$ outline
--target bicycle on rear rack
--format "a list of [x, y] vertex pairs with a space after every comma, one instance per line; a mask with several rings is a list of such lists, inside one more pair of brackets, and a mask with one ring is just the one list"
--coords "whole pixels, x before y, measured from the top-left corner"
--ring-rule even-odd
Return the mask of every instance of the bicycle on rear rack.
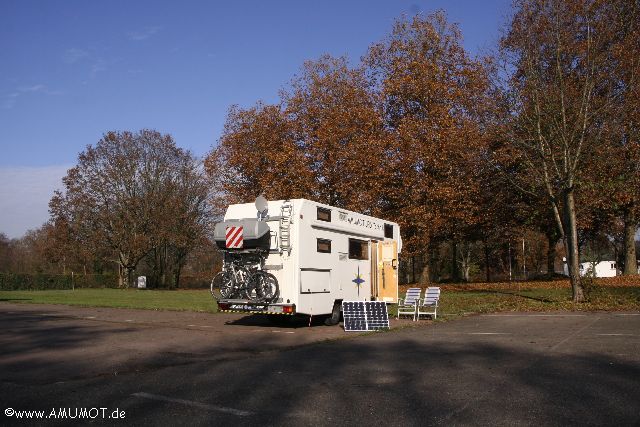
[[214, 291], [218, 290], [221, 299], [246, 299], [252, 302], [258, 302], [269, 303], [277, 300], [279, 293], [278, 282], [274, 275], [261, 269], [265, 259], [259, 255], [248, 256], [247, 254], [226, 254], [222, 271], [214, 276], [210, 288], [211, 293], [214, 298], [218, 299]]

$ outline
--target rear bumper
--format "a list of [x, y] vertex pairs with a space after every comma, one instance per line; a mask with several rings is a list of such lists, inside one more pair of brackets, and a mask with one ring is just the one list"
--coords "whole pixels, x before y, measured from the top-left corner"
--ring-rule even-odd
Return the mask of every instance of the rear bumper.
[[222, 299], [217, 302], [219, 312], [262, 314], [275, 315], [292, 315], [296, 313], [296, 309], [295, 304], [271, 303], [257, 303], [246, 300]]

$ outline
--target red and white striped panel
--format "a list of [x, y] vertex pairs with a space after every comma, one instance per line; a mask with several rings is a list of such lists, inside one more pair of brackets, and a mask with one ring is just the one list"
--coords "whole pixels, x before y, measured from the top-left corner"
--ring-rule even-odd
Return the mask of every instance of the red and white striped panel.
[[227, 226], [226, 229], [226, 248], [243, 248], [243, 226]]

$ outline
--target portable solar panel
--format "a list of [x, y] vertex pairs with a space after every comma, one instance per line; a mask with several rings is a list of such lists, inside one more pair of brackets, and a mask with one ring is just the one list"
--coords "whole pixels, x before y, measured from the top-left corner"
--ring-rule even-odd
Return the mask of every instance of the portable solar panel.
[[365, 312], [365, 303], [361, 301], [343, 301], [343, 311], [344, 327], [345, 331], [367, 331], [367, 328]]
[[365, 302], [365, 311], [367, 326], [367, 330], [374, 330], [389, 329], [389, 320], [386, 303], [383, 301], [371, 301], [369, 302]]
[[345, 331], [368, 331], [385, 329], [389, 329], [389, 321], [386, 303], [382, 301], [345, 301], [342, 303], [343, 309], [344, 327]]

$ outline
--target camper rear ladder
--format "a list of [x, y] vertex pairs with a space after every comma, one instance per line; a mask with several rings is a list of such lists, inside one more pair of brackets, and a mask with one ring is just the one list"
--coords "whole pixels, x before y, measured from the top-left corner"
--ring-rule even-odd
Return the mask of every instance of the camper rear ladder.
[[281, 216], [279, 225], [280, 231], [280, 250], [290, 252], [291, 248], [290, 235], [291, 213], [292, 215], [293, 206], [289, 200], [286, 200], [281, 207]]

